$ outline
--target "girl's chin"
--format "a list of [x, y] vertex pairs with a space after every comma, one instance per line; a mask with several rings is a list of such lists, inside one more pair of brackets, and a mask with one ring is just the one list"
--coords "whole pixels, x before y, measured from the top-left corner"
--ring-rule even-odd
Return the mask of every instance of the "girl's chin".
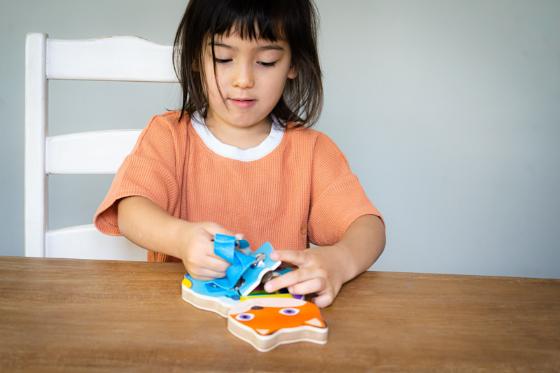
[[220, 123], [239, 128], [248, 128], [257, 126], [268, 126], [270, 122], [268, 115], [263, 116], [262, 114], [249, 113], [247, 112], [236, 113], [236, 110], [225, 110], [219, 113], [213, 113], [216, 115], [209, 115], [215, 119], [211, 122], [215, 122]]

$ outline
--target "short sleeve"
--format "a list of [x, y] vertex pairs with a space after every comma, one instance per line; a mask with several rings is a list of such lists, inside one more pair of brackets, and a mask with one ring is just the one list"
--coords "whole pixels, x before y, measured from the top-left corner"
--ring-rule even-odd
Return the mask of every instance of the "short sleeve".
[[339, 241], [350, 225], [360, 216], [370, 214], [381, 217], [380, 213], [368, 199], [356, 175], [352, 173], [346, 158], [333, 141], [327, 136], [320, 133], [315, 144], [312, 170], [311, 203], [308, 227], [309, 242], [320, 246], [331, 245]]
[[97, 210], [94, 217], [94, 224], [101, 232], [112, 235], [119, 235], [120, 231], [118, 227], [117, 203], [120, 199], [131, 196], [142, 196], [149, 199], [162, 208], [172, 214], [177, 204], [178, 198], [178, 184], [176, 174], [176, 140], [170, 123], [161, 116], [154, 116], [146, 127], [141, 133], [133, 150], [126, 158], [114, 177], [112, 184], [106, 196]]

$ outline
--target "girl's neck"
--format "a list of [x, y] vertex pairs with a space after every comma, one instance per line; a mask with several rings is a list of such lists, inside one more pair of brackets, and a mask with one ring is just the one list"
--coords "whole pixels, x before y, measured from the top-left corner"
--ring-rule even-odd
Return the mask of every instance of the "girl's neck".
[[223, 143], [237, 147], [241, 149], [246, 149], [254, 147], [258, 145], [267, 138], [270, 133], [272, 124], [269, 118], [261, 123], [246, 127], [239, 127], [227, 124], [213, 118], [210, 115], [204, 120], [207, 127], [215, 137]]

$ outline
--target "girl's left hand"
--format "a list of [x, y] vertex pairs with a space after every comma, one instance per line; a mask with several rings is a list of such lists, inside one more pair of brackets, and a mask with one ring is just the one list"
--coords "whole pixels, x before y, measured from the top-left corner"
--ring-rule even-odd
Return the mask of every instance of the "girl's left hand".
[[273, 292], [279, 289], [288, 288], [289, 293], [302, 295], [315, 293], [318, 295], [312, 300], [316, 305], [322, 308], [331, 304], [340, 290], [343, 283], [342, 275], [343, 267], [339, 259], [343, 251], [342, 248], [335, 246], [324, 246], [311, 249], [301, 250], [276, 250], [271, 253], [271, 259], [290, 263], [296, 265], [298, 269], [271, 280], [264, 285], [267, 292]]

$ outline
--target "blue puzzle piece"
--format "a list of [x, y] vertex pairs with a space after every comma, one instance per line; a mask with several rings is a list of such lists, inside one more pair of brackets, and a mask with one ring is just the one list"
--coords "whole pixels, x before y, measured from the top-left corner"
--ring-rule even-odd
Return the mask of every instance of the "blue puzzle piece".
[[214, 253], [221, 258], [227, 261], [230, 265], [226, 271], [226, 277], [206, 281], [196, 280], [186, 273], [185, 277], [192, 282], [192, 290], [200, 294], [216, 297], [226, 297], [238, 299], [240, 295], [246, 295], [259, 285], [262, 279], [265, 274], [276, 269], [282, 263], [279, 261], [274, 261], [269, 257], [273, 249], [271, 243], [266, 243], [253, 253], [249, 249], [249, 243], [245, 240], [236, 240], [234, 236], [220, 234], [216, 234], [214, 240]]
[[234, 263], [235, 257], [235, 248], [237, 247], [241, 249], [249, 248], [249, 242], [245, 240], [236, 240], [234, 236], [231, 236], [223, 234], [216, 234], [214, 238], [214, 253], [226, 261], [231, 264]]
[[213, 280], [215, 284], [221, 287], [228, 288], [234, 288], [240, 279], [243, 275], [251, 266], [255, 261], [255, 257], [238, 252], [234, 256], [234, 260], [231, 264], [226, 271], [226, 275], [225, 277]]
[[227, 289], [221, 288], [217, 286], [209, 281], [204, 281], [193, 279], [190, 275], [186, 274], [183, 276], [190, 281], [191, 285], [190, 289], [196, 293], [217, 298], [226, 298], [235, 300], [239, 300], [239, 295], [235, 290], [231, 289]]
[[222, 234], [216, 234], [214, 238], [214, 254], [228, 262], [232, 263], [234, 259], [235, 237], [230, 236]]

